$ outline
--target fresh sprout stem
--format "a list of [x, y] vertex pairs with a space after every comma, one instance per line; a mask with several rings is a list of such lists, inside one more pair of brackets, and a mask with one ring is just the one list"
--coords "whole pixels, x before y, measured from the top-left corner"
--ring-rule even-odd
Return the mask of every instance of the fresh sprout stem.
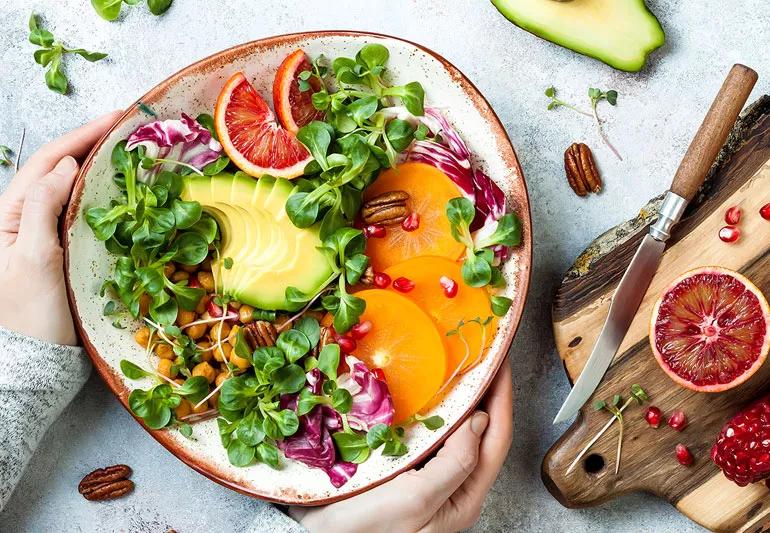
[[[622, 445], [624, 430], [623, 418], [622, 414], [617, 416], [619, 423], [619, 433], [617, 451], [615, 469], [615, 475], [617, 475], [619, 471], [621, 456]], [[629, 398], [626, 403], [627, 405], [633, 398]]]
[[[291, 317], [285, 322], [275, 329], [279, 333], [284, 330], [287, 326], [291, 325], [294, 321], [301, 317], [315, 302], [319, 297], [323, 294], [324, 290], [321, 290], [297, 313]], [[333, 281], [334, 277], [331, 277], [325, 285]]]
[[580, 109], [573, 105], [553, 97], [553, 102], [557, 104], [572, 110], [580, 114], [591, 117], [593, 115], [590, 113]]
[[[224, 381], [213, 390], [204, 398], [195, 405], [194, 408], [198, 408], [198, 407], [206, 402], [215, 394], [219, 391], [227, 380], [225, 379]], [[228, 366], [229, 374], [230, 376], [233, 372], [231, 371]]]
[[183, 417], [179, 418], [179, 422], [185, 422], [193, 424], [207, 420], [216, 417], [219, 413], [218, 409], [213, 409], [213, 408], [201, 413], [192, 413]]
[[[617, 417], [613, 415], [594, 438], [584, 447], [568, 468], [566, 472], [568, 475], [573, 470], [580, 460], [611, 426], [617, 419]], [[618, 409], [621, 414], [630, 404], [632, 398], [630, 398]]]
[[192, 165], [181, 161], [161, 158], [152, 160], [154, 161], [153, 166], [157, 166], [157, 164], [164, 164], [166, 163], [179, 165], [189, 169], [200, 176], [204, 175], [202, 171]]
[[609, 140], [604, 131], [602, 127], [602, 123], [597, 113], [596, 106], [595, 103], [592, 107], [593, 115], [597, 126], [597, 130], [601, 138], [607, 147], [615, 154], [618, 159], [622, 161], [623, 159], [618, 151], [612, 144]]

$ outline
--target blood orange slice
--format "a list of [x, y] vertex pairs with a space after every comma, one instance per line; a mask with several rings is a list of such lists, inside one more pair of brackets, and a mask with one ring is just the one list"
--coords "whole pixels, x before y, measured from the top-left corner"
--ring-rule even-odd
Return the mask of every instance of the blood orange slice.
[[663, 293], [653, 309], [650, 328], [650, 341], [653, 353], [663, 370], [678, 384], [696, 391], [717, 392], [732, 388], [746, 381], [762, 365], [770, 349], [770, 307], [759, 289], [739, 273], [717, 267], [703, 267], [686, 273], [671, 284]]
[[215, 127], [221, 143], [227, 155], [240, 169], [254, 177], [268, 175], [290, 179], [302, 174], [306, 165], [313, 158], [294, 134], [281, 128], [275, 121], [274, 115], [263, 98], [257, 92], [242, 73], [238, 72], [227, 81], [220, 93], [215, 106]]
[[321, 82], [315, 76], [307, 80], [311, 90], [301, 91], [299, 87], [299, 75], [304, 71], [312, 71], [312, 64], [303, 50], [299, 49], [286, 57], [279, 67], [274, 80], [273, 89], [273, 106], [279, 121], [284, 128], [291, 132], [295, 133], [302, 127], [315, 120], [323, 120], [324, 112], [316, 109], [312, 103], [312, 94], [322, 89]]

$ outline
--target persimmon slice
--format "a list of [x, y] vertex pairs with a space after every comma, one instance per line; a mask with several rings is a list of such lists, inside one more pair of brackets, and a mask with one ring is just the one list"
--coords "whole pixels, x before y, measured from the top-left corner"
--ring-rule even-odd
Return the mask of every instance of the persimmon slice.
[[384, 374], [395, 407], [394, 425], [404, 422], [416, 413], [434, 397], [443, 384], [446, 370], [446, 354], [443, 341], [432, 319], [418, 306], [406, 297], [392, 291], [380, 289], [368, 289], [355, 294], [364, 300], [367, 308], [360, 318], [361, 322], [371, 321], [372, 329], [361, 339], [357, 341], [357, 348], [354, 354], [371, 369], [380, 368]]
[[[414, 283], [414, 288], [404, 296], [420, 306], [434, 321], [443, 339], [447, 353], [446, 380], [457, 374], [456, 370], [465, 371], [477, 363], [493, 339], [497, 324], [491, 309], [489, 297], [485, 289], [470, 287], [463, 282], [460, 263], [442, 257], [432, 256], [422, 256], [405, 261], [389, 268], [384, 272], [393, 278], [406, 277]], [[440, 281], [443, 275], [457, 283], [457, 294], [453, 297], [447, 297]], [[459, 329], [463, 337], [458, 334], [447, 336], [447, 332], [457, 329], [461, 321], [466, 324]], [[485, 325], [473, 322], [474, 318], [483, 323], [488, 317], [493, 317], [491, 321]]]
[[419, 226], [414, 230], [406, 231], [399, 225], [387, 226], [385, 237], [368, 239], [366, 252], [374, 269], [380, 271], [393, 265], [414, 257], [426, 255], [442, 256], [453, 260], [459, 258], [464, 251], [464, 247], [452, 237], [445, 209], [448, 201], [461, 196], [460, 189], [442, 172], [429, 164], [414, 162], [408, 162], [383, 172], [365, 192], [365, 201], [387, 192], [398, 190], [405, 191], [410, 197], [407, 203], [410, 213], [416, 213], [419, 217]]

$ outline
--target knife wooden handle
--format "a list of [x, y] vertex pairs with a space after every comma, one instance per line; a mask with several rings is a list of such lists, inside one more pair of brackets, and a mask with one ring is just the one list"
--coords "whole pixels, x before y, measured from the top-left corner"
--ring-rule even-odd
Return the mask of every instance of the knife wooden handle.
[[671, 191], [682, 197], [689, 202], [703, 183], [711, 167], [730, 132], [758, 78], [758, 74], [752, 69], [741, 64], [735, 64], [730, 71], [688, 149], [672, 181]]

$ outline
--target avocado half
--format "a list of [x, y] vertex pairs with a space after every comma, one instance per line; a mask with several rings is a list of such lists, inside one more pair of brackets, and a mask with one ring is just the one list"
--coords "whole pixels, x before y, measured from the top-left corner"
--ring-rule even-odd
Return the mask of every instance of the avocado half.
[[664, 44], [665, 35], [659, 22], [642, 0], [491, 0], [496, 8], [514, 24], [540, 37], [577, 52], [597, 59], [619, 70], [635, 72], [643, 68], [647, 55]]

